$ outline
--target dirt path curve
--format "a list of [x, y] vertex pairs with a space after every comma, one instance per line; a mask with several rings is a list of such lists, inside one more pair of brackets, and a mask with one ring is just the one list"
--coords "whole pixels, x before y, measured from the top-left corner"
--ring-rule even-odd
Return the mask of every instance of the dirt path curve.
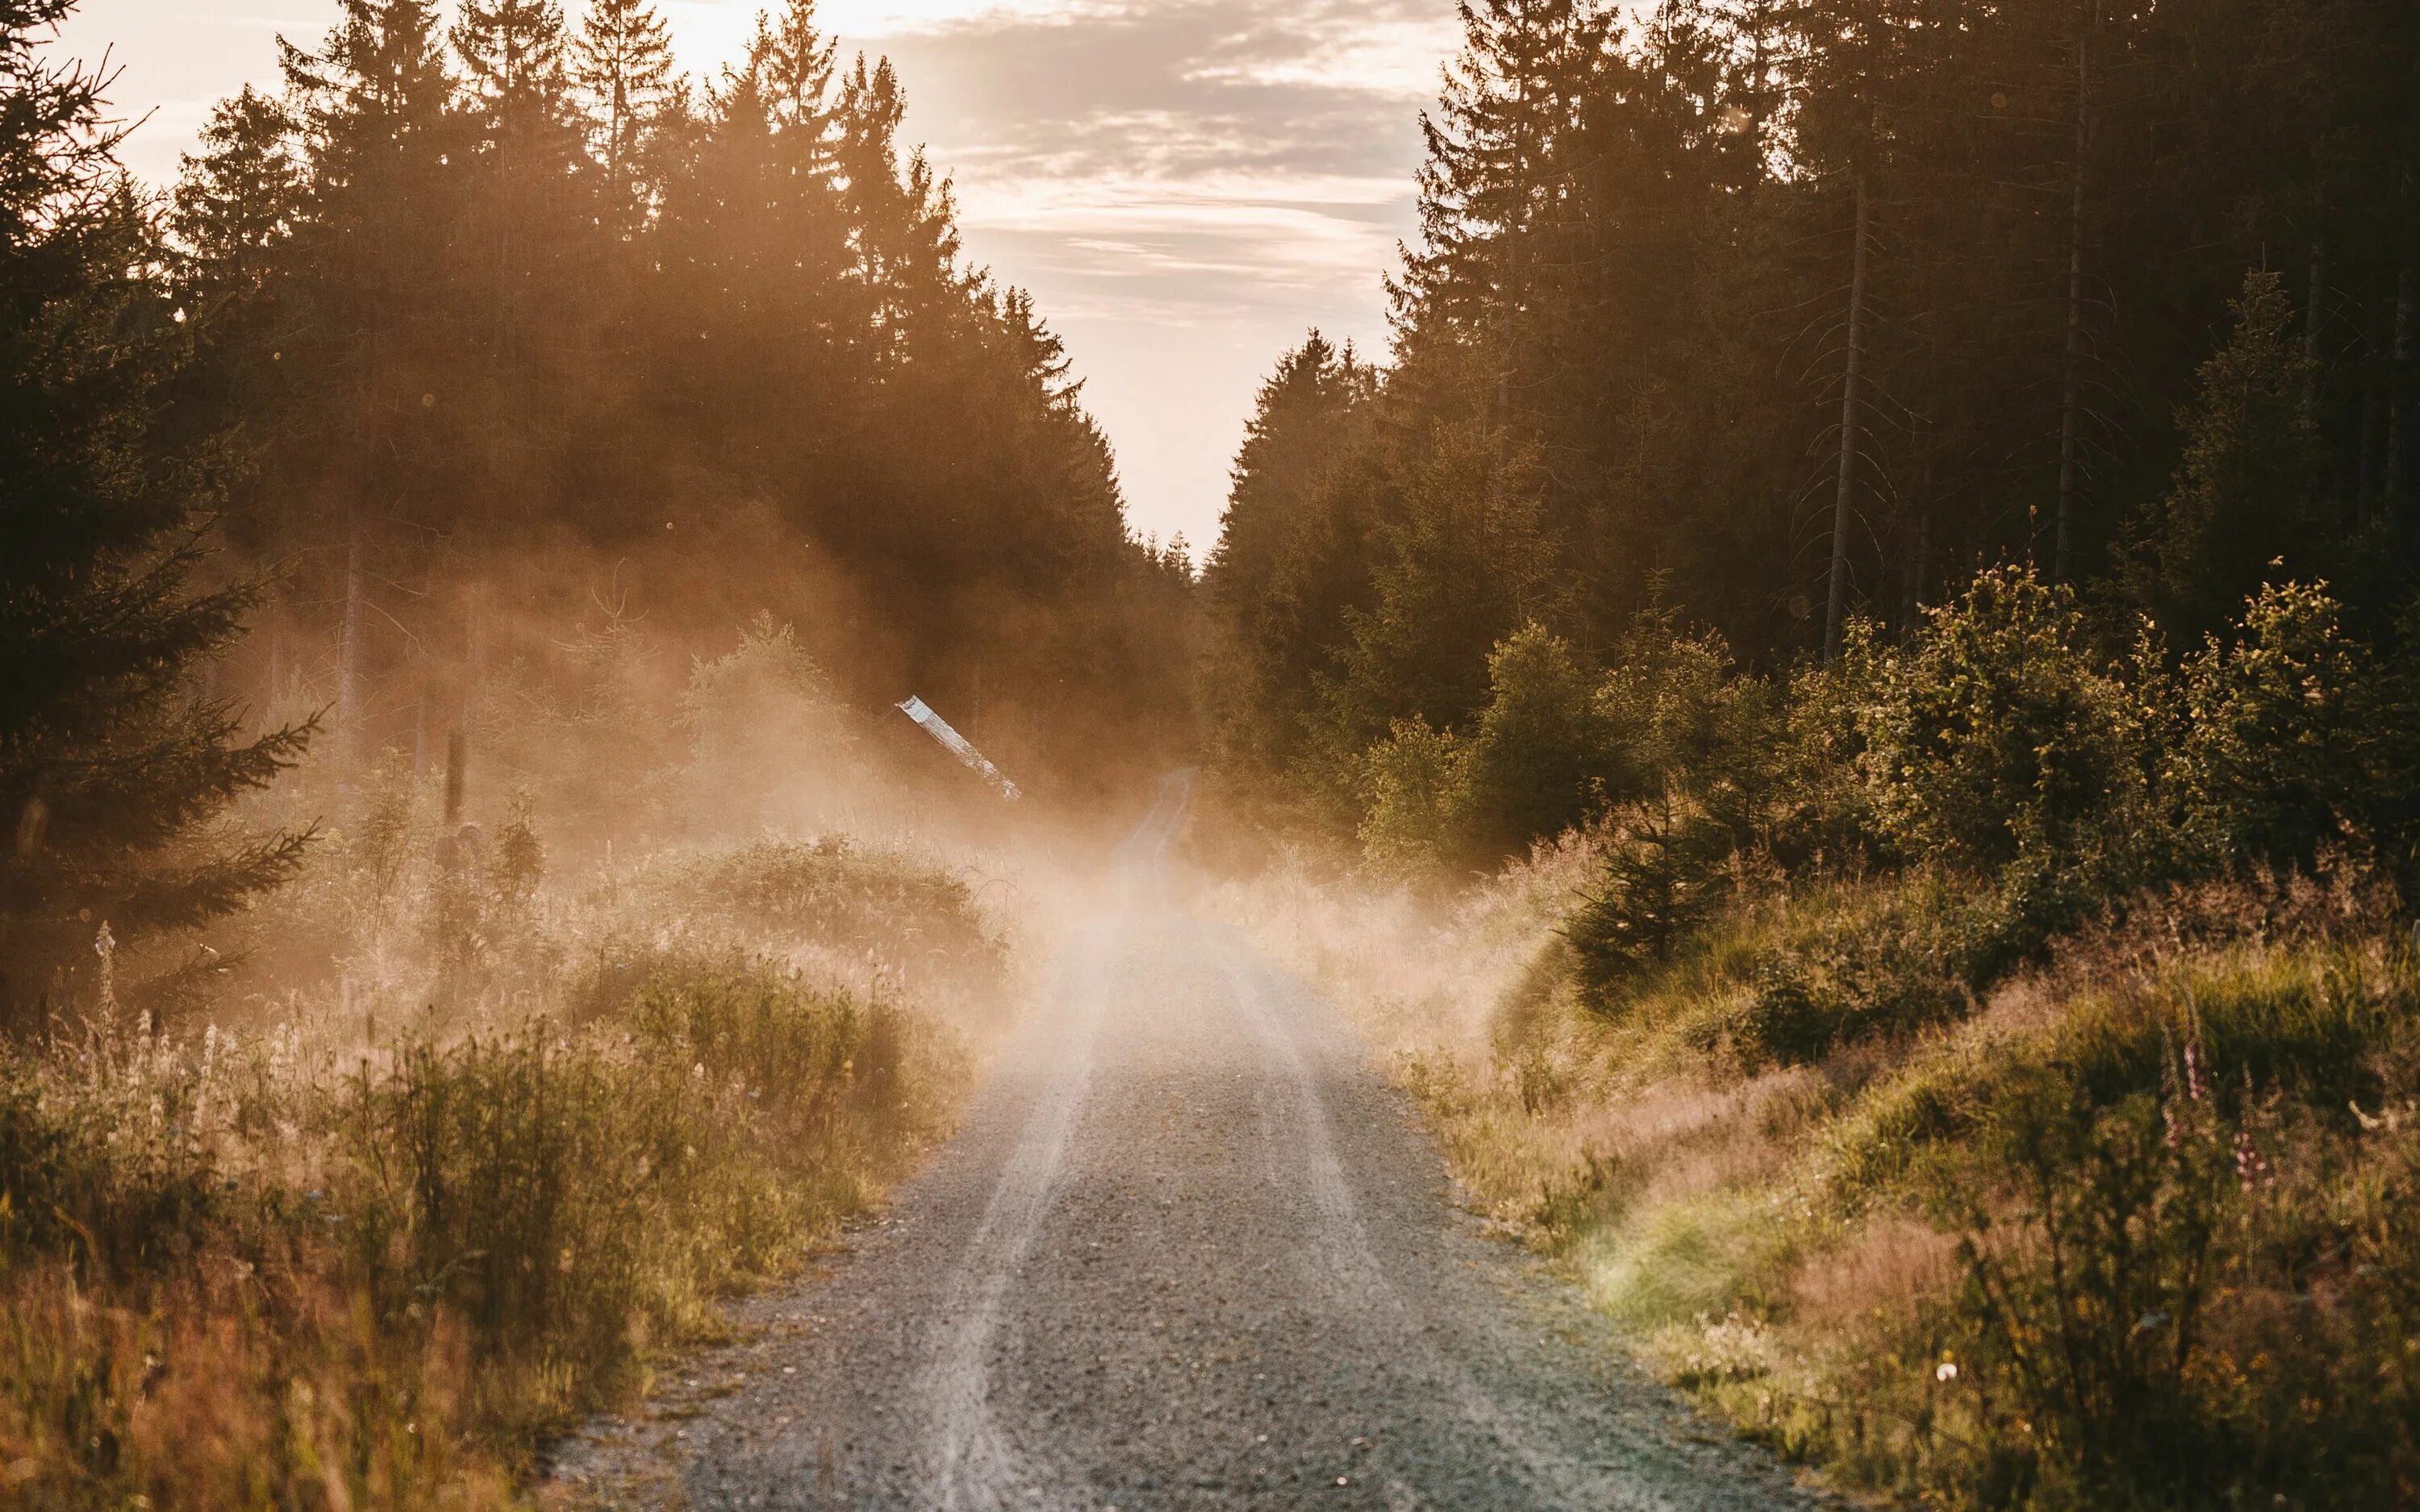
[[1079, 1512], [1187, 1508], [1758, 1509], [1814, 1506], [1766, 1457], [1693, 1427], [1677, 1401], [1625, 1365], [1578, 1302], [1455, 1209], [1435, 1150], [1329, 1007], [1261, 959], [1230, 932], [1155, 906], [1153, 878], [1186, 796], [1178, 779], [1121, 852], [1132, 910], [1098, 920], [1063, 952], [1042, 1013], [1020, 1033], [954, 1141], [830, 1273], [747, 1304], [751, 1340], [699, 1360], [650, 1426], [570, 1454], [566, 1472], [623, 1505]]

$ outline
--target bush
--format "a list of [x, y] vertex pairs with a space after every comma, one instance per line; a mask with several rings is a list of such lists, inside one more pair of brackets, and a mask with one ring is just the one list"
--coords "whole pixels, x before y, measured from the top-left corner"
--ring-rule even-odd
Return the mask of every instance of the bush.
[[1367, 805], [1357, 834], [1367, 861], [1381, 875], [1416, 875], [1430, 873], [1462, 855], [1459, 817], [1467, 810], [1467, 752], [1453, 733], [1437, 731], [1419, 719], [1396, 721], [1388, 739], [1372, 748], [1365, 757]]
[[920, 980], [929, 974], [962, 980], [989, 979], [999, 973], [1007, 952], [968, 881], [958, 872], [905, 849], [870, 845], [835, 834], [806, 841], [761, 840], [666, 869], [655, 887], [691, 918], [721, 918], [750, 938], [773, 938], [868, 954]]
[[1910, 648], [1876, 656], [1873, 702], [1862, 711], [1863, 762], [1873, 787], [1880, 827], [1901, 853], [1983, 872], [1997, 872], [2029, 852], [2069, 869], [2124, 846], [2147, 810], [2146, 756], [2134, 701], [2121, 678], [2092, 664], [2082, 618], [2068, 589], [2042, 585], [2029, 570], [1997, 569], [1980, 575], [1959, 602], [1934, 610]]
[[2388, 737], [2397, 718], [2371, 655], [2342, 630], [2340, 608], [2322, 586], [2288, 584], [2264, 589], [2246, 608], [2240, 639], [2224, 645], [2214, 638], [2185, 663], [2180, 680], [2187, 724], [2173, 772], [2186, 855], [2202, 868], [2225, 871], [2252, 864], [2309, 868], [2322, 846], [2354, 833], [2373, 833], [2385, 813], [2391, 765]]
[[1658, 815], [1642, 810], [1606, 844], [1597, 875], [1597, 887], [1568, 918], [1559, 931], [1574, 951], [1574, 969], [1582, 1001], [1600, 1012], [1611, 1011], [1622, 1001], [1627, 984], [1649, 967], [1668, 958], [1677, 943], [1716, 911], [1728, 892], [1730, 878], [1724, 865], [1732, 852], [1730, 835], [1700, 814], [1676, 812], [1668, 807]]
[[1590, 676], [1566, 642], [1533, 623], [1497, 644], [1489, 660], [1491, 695], [1463, 751], [1463, 780], [1451, 794], [1449, 822], [1459, 843], [1488, 859], [1517, 853], [1582, 822], [1605, 801], [1606, 744], [1603, 715], [1592, 701]]
[[1818, 918], [1817, 927], [1785, 941], [1757, 964], [1752, 991], [1734, 1026], [1735, 1050], [1747, 1068], [1813, 1064], [1850, 1045], [1899, 1038], [1965, 1016], [2003, 966], [2005, 918], [1991, 899], [1974, 903], [1937, 878], [1884, 893], [1880, 908]]

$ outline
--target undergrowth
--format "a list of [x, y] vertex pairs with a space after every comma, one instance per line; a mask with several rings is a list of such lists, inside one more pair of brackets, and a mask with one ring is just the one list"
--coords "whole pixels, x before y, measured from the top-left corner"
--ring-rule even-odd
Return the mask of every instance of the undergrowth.
[[[1961, 901], [1926, 871], [1745, 890], [1609, 1000], [1588, 981], [1564, 929], [1605, 841], [1567, 838], [1440, 907], [1289, 867], [1222, 891], [1223, 908], [1333, 989], [1394, 1056], [1476, 1208], [1559, 1260], [1666, 1375], [1745, 1431], [1852, 1486], [1931, 1506], [2049, 1508], [2405, 1505], [2420, 1491], [2420, 1407], [2412, 1338], [2420, 1331], [2420, 969], [2390, 889], [2358, 865], [2152, 891], [2013, 968], [1975, 968], [1993, 904]], [[1795, 982], [1792, 1038], [1774, 1035], [1776, 982]]]
[[301, 883], [247, 924], [276, 969], [226, 974], [231, 983], [314, 980], [290, 962], [315, 950], [327, 964], [310, 989], [179, 1003], [116, 995], [105, 954], [97, 995], [0, 1057], [0, 1498], [45, 1507], [481, 1507], [522, 1504], [548, 1437], [644, 1394], [667, 1350], [719, 1335], [721, 1298], [793, 1268], [944, 1134], [1008, 965], [1001, 926], [957, 872], [918, 854], [831, 839], [658, 856], [544, 886], [544, 851], [525, 802], [493, 839], [434, 823], [435, 792], [397, 766], [362, 792]]

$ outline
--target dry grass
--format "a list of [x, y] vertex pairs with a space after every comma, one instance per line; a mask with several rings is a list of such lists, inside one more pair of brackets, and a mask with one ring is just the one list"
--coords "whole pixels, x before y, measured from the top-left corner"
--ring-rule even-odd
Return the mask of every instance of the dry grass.
[[[2407, 1316], [2414, 1260], [2386, 1171], [2405, 1168], [2394, 1063], [2420, 980], [2392, 927], [2393, 903], [2353, 873], [2207, 885], [2137, 902], [1947, 1021], [1865, 1038], [1805, 1064], [1777, 1067], [1745, 1050], [1736, 1030], [1761, 963], [1829, 939], [1914, 927], [1934, 883], [1877, 878], [1754, 891], [1630, 987], [1616, 1012], [1584, 1008], [1558, 930], [1588, 874], [1590, 845], [1572, 840], [1446, 900], [1286, 871], [1216, 889], [1213, 904], [1319, 981], [1356, 1017], [1423, 1104], [1472, 1205], [1555, 1257], [1668, 1376], [1783, 1452], [1823, 1462], [1840, 1482], [1939, 1505], [2167, 1505], [2158, 1474], [2092, 1461], [2087, 1432], [2048, 1438], [2068, 1409], [2047, 1384], [2028, 1388], [1999, 1324], [1975, 1310], [1971, 1278], [1994, 1264], [2058, 1317], [2053, 1296], [2036, 1199], [2009, 1139], [2029, 1088], [2046, 1088], [2104, 1122], [2133, 1100], [2177, 1097], [2179, 1047], [2191, 1042], [2219, 1099], [2260, 1094], [2205, 1141], [2226, 1180], [2206, 1182], [2186, 1148], [2142, 1176], [2164, 1213], [2195, 1190], [2230, 1215], [2214, 1230], [2172, 1218], [2113, 1296], [2162, 1296], [2226, 1273], [2185, 1376], [2150, 1375], [2127, 1402], [2150, 1442], [2219, 1445], [2184, 1454], [2203, 1486], [2281, 1488], [2285, 1505], [2371, 1493], [2416, 1462], [2411, 1427], [2391, 1428], [2405, 1391], [2345, 1395], [2373, 1374], [2366, 1343]], [[2064, 1196], [2087, 1248], [2138, 1198], [2116, 1176], [2105, 1194]], [[2241, 1148], [2296, 1176], [2292, 1201], [2234, 1194]], [[2290, 1377], [2300, 1400], [2386, 1402], [2317, 1419], [2272, 1405]], [[2076, 1180], [2111, 1138], [2086, 1130]], [[2394, 1255], [2355, 1274], [2352, 1253]], [[2307, 1309], [2327, 1297], [2324, 1330]], [[2373, 1110], [2357, 1128], [2346, 1103]]]
[[51, 1507], [472, 1508], [517, 1505], [542, 1439], [593, 1411], [643, 1396], [664, 1351], [720, 1331], [721, 1297], [791, 1269], [845, 1216], [865, 1210], [945, 1132], [979, 1046], [1013, 992], [1005, 918], [1016, 901], [910, 847], [823, 841], [644, 856], [542, 887], [513, 885], [489, 849], [449, 855], [427, 786], [373, 788], [299, 887], [242, 922], [259, 956], [166, 1026], [133, 1002], [103, 997], [0, 1063], [0, 1483], [24, 1504]]

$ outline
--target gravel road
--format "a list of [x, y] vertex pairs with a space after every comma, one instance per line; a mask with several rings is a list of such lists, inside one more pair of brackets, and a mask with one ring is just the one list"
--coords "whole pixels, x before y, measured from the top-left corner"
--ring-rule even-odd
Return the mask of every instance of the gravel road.
[[1098, 919], [1063, 950], [1036, 1017], [1020, 1031], [950, 1147], [823, 1273], [741, 1308], [741, 1342], [695, 1360], [645, 1422], [598, 1431], [566, 1453], [557, 1474], [609, 1505], [1158, 1512], [1172, 1508], [1735, 1509], [1816, 1506], [1769, 1458], [1696, 1425], [1677, 1399], [1635, 1371], [1576, 1298], [1454, 1207], [1439, 1156], [1333, 1010], [1230, 933], [1155, 903], [1155, 861], [1182, 811], [1183, 784], [1171, 785], [1122, 853], [1126, 909]]

